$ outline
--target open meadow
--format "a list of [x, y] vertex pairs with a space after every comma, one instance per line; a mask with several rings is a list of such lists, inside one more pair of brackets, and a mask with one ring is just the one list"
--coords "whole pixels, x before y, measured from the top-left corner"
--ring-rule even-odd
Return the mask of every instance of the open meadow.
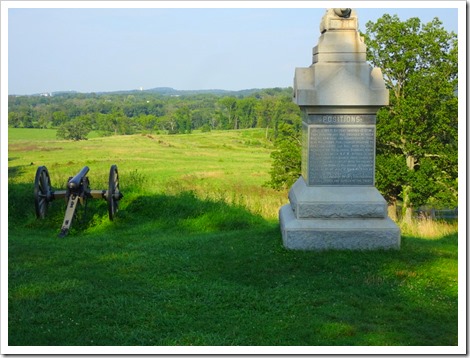
[[[93, 135], [86, 141], [57, 141], [54, 130], [9, 129], [8, 204], [8, 337], [10, 346], [150, 346], [154, 345], [263, 346], [452, 346], [458, 345], [458, 244], [457, 225], [441, 225], [442, 230], [424, 238], [411, 230], [402, 234], [401, 251], [348, 252], [344, 251], [308, 252], [288, 251], [283, 248], [277, 215], [279, 208], [288, 202], [287, 191], [279, 192], [263, 186], [269, 179], [271, 144], [265, 141], [265, 131], [257, 129], [174, 135], [158, 134], [100, 137]], [[91, 189], [106, 189], [111, 164], [118, 165], [120, 189], [124, 195], [114, 222], [109, 222], [106, 201], [97, 199], [89, 200], [85, 218], [73, 223], [71, 232], [63, 240], [57, 237], [64, 215], [64, 203], [57, 200], [51, 203], [47, 217], [43, 220], [36, 220], [33, 191], [36, 169], [43, 164], [48, 168], [53, 189], [64, 189], [67, 179], [86, 165], [91, 169], [88, 174]]]

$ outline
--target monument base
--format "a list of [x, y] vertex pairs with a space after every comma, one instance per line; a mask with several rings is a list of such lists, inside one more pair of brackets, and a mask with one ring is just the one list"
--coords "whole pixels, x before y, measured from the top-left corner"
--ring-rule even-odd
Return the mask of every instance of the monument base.
[[386, 218], [388, 214], [386, 201], [377, 189], [372, 186], [358, 186], [354, 187], [348, 186], [307, 186], [302, 176], [294, 184], [289, 192], [289, 200], [295, 214], [298, 219], [311, 218]]
[[387, 249], [400, 249], [400, 231], [396, 224], [389, 218], [385, 218], [325, 219], [297, 219], [290, 204], [281, 207], [279, 214], [283, 243], [286, 248], [296, 250], [326, 250], [330, 249], [343, 250], [364, 250]]

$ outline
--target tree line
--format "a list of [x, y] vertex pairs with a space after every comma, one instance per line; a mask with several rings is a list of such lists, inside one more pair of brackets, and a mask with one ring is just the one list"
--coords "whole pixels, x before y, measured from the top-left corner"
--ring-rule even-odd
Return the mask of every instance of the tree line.
[[86, 139], [86, 135], [93, 129], [104, 135], [124, 135], [139, 132], [165, 132], [170, 134], [189, 133], [197, 129], [204, 131], [255, 128], [267, 128], [267, 136], [272, 136], [271, 129], [276, 130], [278, 124], [291, 115], [298, 115], [298, 108], [291, 103], [292, 88], [275, 88], [260, 90], [248, 95], [237, 96], [205, 93], [177, 96], [171, 96], [152, 93], [139, 92], [123, 94], [77, 94], [71, 93], [48, 96], [9, 96], [9, 126], [27, 128], [58, 128], [58, 137], [70, 139]]

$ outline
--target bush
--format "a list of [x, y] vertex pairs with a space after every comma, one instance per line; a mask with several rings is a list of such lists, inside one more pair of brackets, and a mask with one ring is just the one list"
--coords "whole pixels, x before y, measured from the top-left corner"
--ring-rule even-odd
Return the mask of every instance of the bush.
[[278, 145], [277, 150], [272, 152], [271, 157], [273, 160], [272, 168], [270, 172], [271, 180], [266, 185], [275, 189], [278, 190], [291, 187], [299, 177], [301, 174], [301, 158], [300, 147], [296, 142], [288, 141], [283, 141]]
[[210, 132], [211, 130], [211, 126], [208, 124], [204, 124], [201, 128], [201, 132], [206, 133], [206, 132]]

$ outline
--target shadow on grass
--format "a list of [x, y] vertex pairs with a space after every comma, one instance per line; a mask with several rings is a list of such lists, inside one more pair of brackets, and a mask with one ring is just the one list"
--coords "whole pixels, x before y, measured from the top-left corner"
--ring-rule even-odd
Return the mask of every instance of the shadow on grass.
[[[287, 251], [283, 248], [278, 223], [269, 222], [241, 207], [228, 205], [221, 201], [201, 200], [189, 191], [174, 196], [125, 193], [115, 222], [108, 222], [105, 201], [95, 203], [89, 222], [63, 240], [51, 236], [63, 215], [57, 210], [41, 224], [28, 219], [9, 235], [9, 345], [298, 345], [457, 345], [457, 235], [452, 235], [435, 241], [404, 237], [401, 251], [348, 252], [344, 251], [310, 252]], [[12, 215], [20, 215], [25, 210], [14, 209]], [[23, 186], [12, 188], [27, 193]], [[20, 224], [25, 217], [14, 221]]]
[[[9, 179], [13, 179], [19, 176], [24, 173], [24, 165], [19, 165], [21, 166], [9, 166], [8, 169], [8, 177]], [[9, 161], [17, 158], [8, 158]]]
[[265, 223], [265, 221], [261, 216], [253, 214], [244, 208], [237, 206], [231, 206], [222, 201], [204, 200], [197, 198], [196, 194], [190, 191], [186, 191], [174, 196], [161, 195], [147, 196], [140, 196], [136, 198], [132, 198], [129, 204], [124, 207], [120, 214], [124, 222], [134, 222], [134, 224], [151, 223], [151, 225], [164, 230], [174, 230], [183, 233], [202, 233], [218, 231], [224, 231], [248, 229]]

